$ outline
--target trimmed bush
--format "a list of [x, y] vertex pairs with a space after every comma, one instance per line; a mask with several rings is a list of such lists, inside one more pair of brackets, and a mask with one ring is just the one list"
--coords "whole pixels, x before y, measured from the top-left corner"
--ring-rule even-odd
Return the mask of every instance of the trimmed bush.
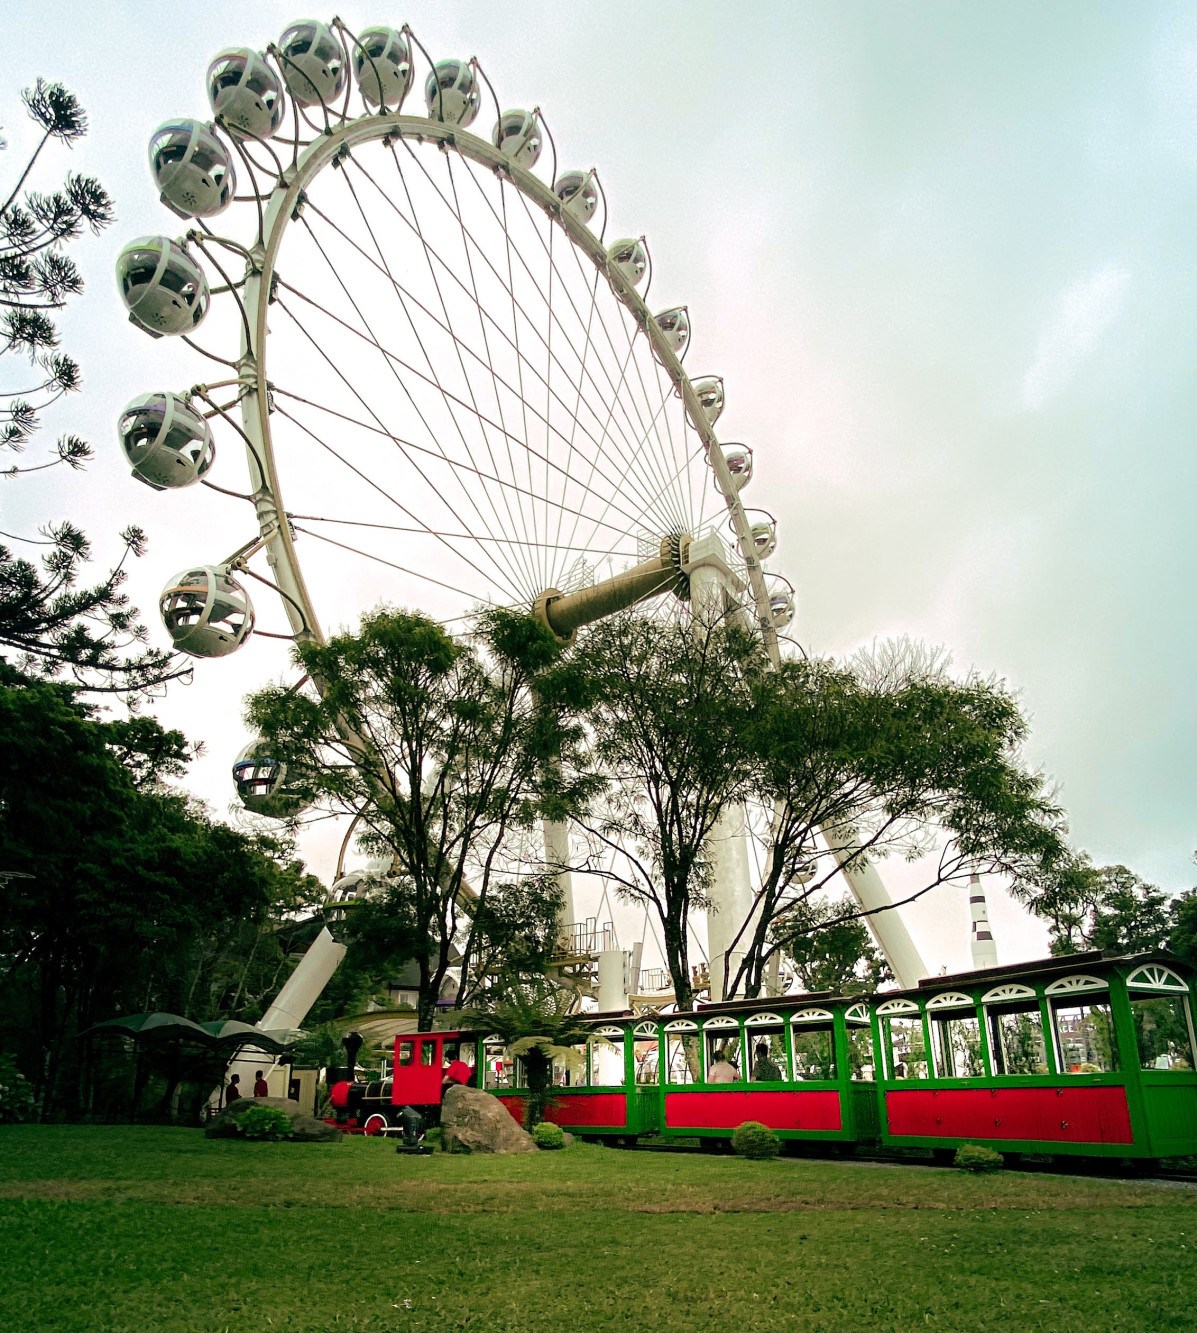
[[964, 1144], [955, 1153], [954, 1164], [957, 1168], [976, 1173], [1000, 1170], [1004, 1165], [1004, 1159], [1001, 1153], [986, 1147], [974, 1144]]
[[564, 1133], [559, 1125], [545, 1121], [535, 1125], [531, 1132], [533, 1140], [538, 1148], [544, 1150], [555, 1150], [565, 1148]]
[[238, 1137], [259, 1141], [279, 1141], [287, 1139], [291, 1136], [292, 1126], [291, 1118], [284, 1112], [274, 1107], [258, 1106], [251, 1103], [243, 1110], [238, 1111], [229, 1117], [235, 1127]]
[[754, 1160], [764, 1160], [776, 1157], [780, 1151], [781, 1141], [775, 1132], [759, 1122], [745, 1121], [734, 1130], [732, 1138], [732, 1148], [737, 1155]]

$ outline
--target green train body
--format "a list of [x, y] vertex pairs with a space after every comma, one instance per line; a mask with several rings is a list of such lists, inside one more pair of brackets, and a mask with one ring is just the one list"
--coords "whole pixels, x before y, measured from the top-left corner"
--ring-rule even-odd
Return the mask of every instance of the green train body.
[[[709, 1004], [689, 1013], [593, 1015], [591, 1037], [567, 1060], [555, 1062], [553, 1095], [546, 1117], [580, 1136], [620, 1141], [723, 1140], [746, 1119], [769, 1125], [785, 1142], [952, 1151], [963, 1142], [983, 1143], [1003, 1152], [1151, 1160], [1197, 1154], [1193, 971], [1165, 953], [1112, 957], [1089, 953], [926, 980], [913, 990], [863, 996], [812, 994]], [[471, 1048], [478, 1081], [522, 1120], [527, 1096], [520, 1060], [510, 1060], [501, 1042], [481, 1034], [435, 1032], [397, 1037], [393, 1078], [366, 1099], [380, 1129], [404, 1103], [434, 1108], [429, 1075], [440, 1070], [444, 1052]]]

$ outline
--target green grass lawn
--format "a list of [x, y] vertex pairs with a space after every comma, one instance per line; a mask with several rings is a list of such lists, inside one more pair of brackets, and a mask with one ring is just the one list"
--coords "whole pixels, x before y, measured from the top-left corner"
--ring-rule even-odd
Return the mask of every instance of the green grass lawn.
[[976, 1178], [950, 1170], [787, 1159], [757, 1163], [726, 1157], [617, 1151], [584, 1145], [528, 1157], [400, 1157], [382, 1140], [349, 1139], [326, 1146], [207, 1141], [195, 1129], [7, 1127], [0, 1129], [0, 1318], [3, 1328], [85, 1330], [520, 1330], [732, 1330], [849, 1329], [1086, 1330], [1197, 1328], [1197, 1190], [1171, 1185], [1011, 1172]]

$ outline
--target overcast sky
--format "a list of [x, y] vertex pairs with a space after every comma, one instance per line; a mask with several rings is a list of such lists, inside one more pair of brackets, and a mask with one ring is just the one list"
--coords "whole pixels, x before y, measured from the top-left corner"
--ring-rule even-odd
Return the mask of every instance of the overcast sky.
[[[655, 262], [653, 308], [687, 302], [695, 331], [687, 368], [724, 375], [729, 403], [719, 433], [756, 449], [752, 499], [779, 518], [778, 564], [799, 588], [798, 636], [813, 653], [845, 654], [879, 636], [905, 634], [948, 646], [957, 665], [1008, 680], [1032, 719], [1031, 759], [1058, 782], [1076, 843], [1102, 862], [1124, 862], [1172, 892], [1192, 886], [1197, 718], [1192, 682], [1197, 643], [1193, 602], [1197, 316], [1197, 8], [1184, 3], [703, 3], [412, 4], [405, 12], [341, 10], [349, 26], [409, 22], [435, 57], [479, 55], [504, 105], [543, 106], [564, 164], [599, 165], [612, 202], [612, 234], [647, 234]], [[69, 165], [99, 175], [115, 198], [119, 221], [103, 238], [76, 247], [90, 285], [62, 322], [68, 349], [82, 361], [87, 388], [47, 424], [88, 436], [99, 457], [84, 475], [24, 481], [3, 496], [6, 529], [71, 515], [97, 540], [133, 520], [151, 537], [133, 587], [160, 643], [155, 596], [172, 572], [231, 550], [188, 493], [156, 496], [129, 480], [113, 429], [120, 407], [140, 392], [206, 377], [185, 347], [151, 342], [125, 322], [111, 273], [116, 250], [137, 234], [181, 230], [155, 199], [144, 157], [149, 133], [172, 115], [208, 116], [202, 75], [221, 46], [265, 46], [298, 14], [272, 3], [186, 6], [9, 1], [0, 118], [11, 144], [0, 169], [10, 177], [26, 134], [17, 92], [39, 75], [70, 86], [91, 113], [91, 133]], [[228, 805], [228, 767], [241, 740], [239, 695], [282, 670], [280, 646], [257, 641], [232, 661], [199, 664], [194, 685], [171, 695], [161, 716], [210, 746], [194, 784], [219, 811]], [[925, 905], [910, 920], [932, 968], [967, 963], [967, 909], [955, 900]], [[1002, 902], [993, 908], [1004, 958], [1038, 953], [1043, 935]]]

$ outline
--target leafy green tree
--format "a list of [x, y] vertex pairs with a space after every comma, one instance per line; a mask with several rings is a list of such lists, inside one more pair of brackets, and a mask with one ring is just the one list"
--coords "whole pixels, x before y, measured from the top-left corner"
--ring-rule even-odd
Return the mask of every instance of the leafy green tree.
[[1162, 949], [1175, 929], [1169, 896], [1123, 865], [1095, 866], [1087, 854], [1080, 855], [1054, 888], [1031, 905], [1050, 922], [1052, 953], [1063, 954], [1096, 948], [1110, 953], [1131, 953]]
[[549, 802], [565, 799], [559, 780], [545, 793], [551, 758], [561, 750], [563, 732], [536, 685], [558, 655], [554, 638], [527, 616], [490, 612], [476, 642], [456, 641], [436, 623], [419, 615], [383, 609], [364, 618], [359, 632], [296, 648], [297, 663], [321, 685], [319, 693], [272, 688], [257, 693], [249, 702], [249, 720], [297, 777], [297, 786], [322, 808], [360, 817], [359, 846], [393, 860], [395, 872], [383, 895], [352, 928], [360, 936], [367, 921], [378, 928], [381, 952], [391, 959], [408, 950], [419, 967], [419, 1022], [429, 1026], [466, 919], [490, 900], [495, 885], [508, 879], [507, 857]]
[[64, 684], [22, 680], [4, 667], [0, 672], [0, 923], [0, 1046], [12, 1050], [35, 1087], [42, 1110], [89, 1111], [99, 1076], [89, 1043], [75, 1047], [76, 1036], [97, 1021], [119, 1014], [161, 1008], [199, 1019], [235, 1017], [255, 1020], [293, 964], [276, 940], [278, 920], [312, 898], [315, 882], [289, 861], [287, 848], [211, 822], [201, 809], [163, 787], [158, 778], [176, 771], [187, 751], [183, 737], [138, 719], [138, 726], [102, 720]]
[[1168, 948], [1192, 967], [1197, 967], [1197, 890], [1190, 890], [1179, 895], [1171, 904], [1171, 925], [1168, 941]]
[[583, 868], [611, 882], [619, 898], [647, 906], [660, 923], [666, 960], [680, 1008], [691, 1008], [693, 991], [689, 955], [690, 915], [709, 906], [710, 838], [722, 816], [747, 795], [752, 766], [744, 740], [753, 701], [747, 679], [760, 660], [759, 650], [748, 635], [731, 622], [704, 623], [644, 616], [633, 611], [597, 623], [580, 640], [570, 665], [580, 683], [583, 713], [590, 738], [589, 771], [597, 776], [589, 810], [576, 818], [595, 850]]
[[[43, 412], [83, 383], [79, 365], [61, 349], [59, 332], [51, 316], [83, 290], [83, 276], [64, 248], [89, 230], [97, 234], [113, 220], [112, 201], [97, 179], [69, 172], [61, 187], [46, 194], [26, 187], [47, 145], [72, 146], [87, 133], [87, 119], [76, 98], [60, 85], [39, 81], [22, 95], [29, 115], [41, 132], [29, 160], [9, 187], [0, 186], [0, 359], [0, 449], [21, 456], [41, 424]], [[134, 526], [123, 531], [124, 555], [100, 581], [89, 586], [80, 582], [92, 548], [82, 531], [68, 520], [46, 524], [36, 538], [4, 534], [7, 538], [38, 549], [25, 559], [0, 544], [0, 650], [30, 675], [66, 676], [92, 692], [140, 692], [184, 673], [173, 656], [146, 645], [146, 633], [124, 590], [127, 559], [144, 551], [145, 535]], [[9, 479], [62, 464], [80, 469], [91, 456], [91, 447], [75, 433], [60, 435], [49, 459], [22, 466], [12, 462], [4, 474]]]
[[[805, 659], [784, 662], [776, 672], [751, 677], [753, 703], [744, 741], [756, 764], [752, 788], [757, 805], [772, 812], [771, 841], [737, 979], [748, 995], [759, 995], [769, 961], [789, 937], [783, 925], [800, 904], [816, 901], [845, 859], [897, 855], [912, 861], [936, 847], [940, 853], [924, 883], [905, 898], [906, 903], [945, 883], [964, 883], [972, 872], [1008, 876], [1016, 893], [1030, 902], [1053, 888], [1070, 863], [1062, 812], [1048, 794], [1043, 776], [1028, 769], [1020, 757], [1027, 726], [1012, 695], [1002, 685], [973, 676], [961, 682], [949, 678], [936, 663], [929, 669], [873, 673]], [[821, 915], [819, 926], [826, 930], [863, 918], [860, 910]], [[819, 860], [824, 847], [839, 855]]]
[[782, 951], [787, 968], [791, 968], [804, 991], [826, 990], [841, 994], [873, 992], [892, 978], [885, 960], [876, 947], [852, 900], [844, 897], [834, 901], [822, 901], [800, 898], [782, 909], [773, 921], [771, 939]]

